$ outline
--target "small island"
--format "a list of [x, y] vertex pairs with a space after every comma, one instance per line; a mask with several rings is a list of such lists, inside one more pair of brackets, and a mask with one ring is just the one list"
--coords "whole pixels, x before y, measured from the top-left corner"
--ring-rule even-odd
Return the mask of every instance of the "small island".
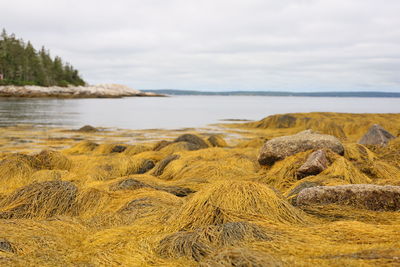
[[45, 97], [68, 98], [110, 98], [134, 96], [162, 96], [164, 95], [150, 92], [144, 92], [126, 87], [128, 86], [113, 84], [89, 85], [85, 82], [77, 70], [68, 62], [64, 63], [60, 57], [56, 56], [53, 58], [48, 50], [44, 46], [39, 50], [35, 49], [32, 44], [21, 39], [17, 39], [14, 34], [9, 34], [3, 29], [0, 39], [0, 97]]

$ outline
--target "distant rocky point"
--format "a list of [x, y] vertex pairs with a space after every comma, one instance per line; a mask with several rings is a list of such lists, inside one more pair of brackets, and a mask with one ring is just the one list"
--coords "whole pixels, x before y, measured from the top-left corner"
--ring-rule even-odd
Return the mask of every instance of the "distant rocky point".
[[45, 97], [68, 98], [108, 98], [131, 97], [137, 96], [144, 97], [150, 97], [163, 96], [165, 95], [148, 92], [144, 92], [130, 88], [126, 86], [117, 84], [103, 84], [99, 85], [61, 87], [57, 86], [44, 87], [38, 86], [16, 86], [12, 85], [0, 86], [0, 97]]

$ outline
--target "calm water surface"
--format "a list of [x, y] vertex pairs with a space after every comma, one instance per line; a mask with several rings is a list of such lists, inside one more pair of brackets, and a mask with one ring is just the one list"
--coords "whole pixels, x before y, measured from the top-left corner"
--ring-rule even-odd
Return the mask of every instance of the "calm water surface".
[[50, 125], [60, 127], [79, 127], [86, 124], [101, 127], [112, 127], [132, 129], [148, 129], [161, 128], [172, 129], [188, 127], [200, 127], [220, 122], [225, 119], [239, 119], [258, 120], [272, 114], [296, 112], [310, 112], [319, 111], [363, 113], [400, 113], [400, 98], [359, 98], [281, 97], [243, 96], [174, 96], [162, 98], [140, 98], [104, 99], [24, 99], [0, 98], [0, 126], [23, 124]]

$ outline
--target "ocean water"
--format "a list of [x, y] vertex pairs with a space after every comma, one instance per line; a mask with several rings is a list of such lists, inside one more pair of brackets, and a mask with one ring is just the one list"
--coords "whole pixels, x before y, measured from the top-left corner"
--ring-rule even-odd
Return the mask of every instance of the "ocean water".
[[111, 127], [129, 129], [174, 129], [192, 127], [201, 127], [231, 119], [259, 120], [267, 116], [275, 114], [299, 112], [338, 112], [361, 113], [400, 113], [400, 98], [346, 98], [324, 97], [274, 97], [252, 96], [174, 96], [170, 97], [154, 98], [137, 97], [114, 99], [34, 99], [0, 98], [0, 126], [5, 126], [26, 124], [43, 125], [59, 127], [80, 127], [87, 124], [98, 127]]

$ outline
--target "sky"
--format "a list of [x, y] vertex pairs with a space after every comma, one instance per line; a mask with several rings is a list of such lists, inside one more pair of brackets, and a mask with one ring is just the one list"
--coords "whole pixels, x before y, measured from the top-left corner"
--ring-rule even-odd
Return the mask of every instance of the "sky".
[[400, 0], [394, 0], [128, 0], [0, 0], [0, 26], [19, 37], [31, 41], [38, 50], [43, 45], [79, 70], [84, 79], [90, 84], [119, 83], [138, 89], [179, 89], [224, 91], [241, 90], [285, 91], [377, 91], [400, 92]]

